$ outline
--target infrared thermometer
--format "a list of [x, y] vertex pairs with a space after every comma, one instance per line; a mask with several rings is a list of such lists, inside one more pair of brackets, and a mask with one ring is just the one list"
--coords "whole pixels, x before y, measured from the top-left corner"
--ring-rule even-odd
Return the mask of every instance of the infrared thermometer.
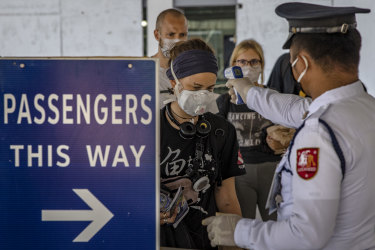
[[[241, 69], [242, 68], [238, 66], [234, 66], [232, 67], [226, 68], [224, 71], [224, 77], [227, 79], [234, 79], [243, 78], [243, 74]], [[240, 95], [238, 93], [234, 87], [233, 89], [237, 97], [236, 102], [236, 104], [244, 104], [244, 102]]]

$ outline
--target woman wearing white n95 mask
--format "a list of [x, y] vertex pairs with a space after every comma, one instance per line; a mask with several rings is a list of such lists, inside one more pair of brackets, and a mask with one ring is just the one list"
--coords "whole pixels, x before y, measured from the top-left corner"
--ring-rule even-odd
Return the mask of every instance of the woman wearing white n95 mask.
[[[276, 213], [269, 215], [268, 211], [265, 207], [274, 172], [277, 164], [281, 158], [281, 155], [288, 145], [293, 132], [286, 128], [273, 125], [272, 122], [264, 118], [254, 110], [250, 110], [245, 104], [237, 105], [231, 102], [231, 98], [229, 94], [224, 94], [217, 99], [217, 103], [219, 110], [219, 114], [230, 121], [235, 127], [237, 132], [237, 138], [244, 161], [246, 170], [246, 175], [236, 177], [236, 189], [243, 216], [246, 218], [255, 218], [257, 204], [261, 216], [264, 221], [276, 219]], [[232, 54], [230, 62], [231, 66], [240, 66], [243, 72], [243, 76], [249, 78], [252, 83], [263, 82], [264, 57], [262, 48], [255, 40], [244, 40], [236, 46]]]
[[[161, 204], [160, 209], [161, 239], [160, 246], [171, 247], [205, 249], [211, 248], [206, 229], [201, 222], [204, 218], [214, 215], [218, 212], [240, 214], [241, 212], [235, 190], [234, 177], [245, 173], [242, 165], [238, 163], [238, 146], [234, 127], [224, 119], [207, 111], [207, 106], [214, 102], [213, 89], [216, 82], [217, 62], [212, 50], [205, 42], [199, 39], [194, 39], [179, 43], [171, 50], [169, 63], [170, 67], [167, 71], [167, 75], [170, 80], [177, 100], [169, 103], [161, 111], [160, 120], [160, 140], [161, 144], [160, 151]], [[177, 209], [168, 205], [176, 194], [179, 187], [183, 188], [183, 201]]]
[[207, 112], [207, 108], [214, 99], [213, 91], [216, 81], [216, 75], [211, 72], [204, 72], [191, 75], [178, 80], [174, 72], [172, 62], [170, 71], [174, 79], [175, 80], [171, 80], [171, 85], [173, 86], [174, 92], [177, 98], [178, 107], [177, 105], [176, 108], [190, 116], [192, 119], [197, 117]]

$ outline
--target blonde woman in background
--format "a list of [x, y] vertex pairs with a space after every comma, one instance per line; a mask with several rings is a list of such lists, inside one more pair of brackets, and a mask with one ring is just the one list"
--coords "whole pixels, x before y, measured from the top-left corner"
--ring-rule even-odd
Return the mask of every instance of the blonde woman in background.
[[[281, 154], [288, 145], [292, 134], [289, 129], [274, 125], [255, 111], [249, 109], [245, 104], [237, 105], [231, 102], [229, 93], [221, 95], [217, 100], [217, 104], [219, 109], [219, 115], [223, 116], [235, 126], [240, 149], [245, 165], [247, 175], [237, 176], [235, 180], [236, 190], [242, 213], [244, 218], [255, 218], [257, 204], [261, 216], [264, 221], [269, 220], [276, 220], [276, 213], [269, 215], [268, 211], [265, 207], [275, 168], [281, 158]], [[257, 82], [263, 83], [264, 57], [262, 47], [254, 40], [251, 39], [243, 41], [236, 46], [231, 56], [230, 66], [240, 66], [242, 70], [244, 77], [248, 77], [252, 82]], [[280, 137], [289, 138], [285, 140], [280, 140]], [[267, 136], [267, 130], [271, 133]]]

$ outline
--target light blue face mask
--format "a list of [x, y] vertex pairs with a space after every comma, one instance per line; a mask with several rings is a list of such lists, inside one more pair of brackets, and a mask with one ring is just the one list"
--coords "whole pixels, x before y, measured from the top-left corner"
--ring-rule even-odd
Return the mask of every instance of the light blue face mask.
[[177, 78], [174, 72], [173, 67], [173, 60], [171, 63], [171, 72], [176, 83], [174, 90], [174, 92], [177, 98], [177, 101], [181, 109], [186, 113], [191, 116], [196, 116], [201, 115], [207, 111], [208, 106], [214, 99], [214, 95], [211, 91], [207, 90], [198, 90], [196, 91], [184, 90], [182, 85]]

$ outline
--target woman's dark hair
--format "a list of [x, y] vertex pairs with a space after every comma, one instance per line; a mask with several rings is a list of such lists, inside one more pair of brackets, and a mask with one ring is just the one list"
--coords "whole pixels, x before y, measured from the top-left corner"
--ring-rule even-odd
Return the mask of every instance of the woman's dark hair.
[[318, 63], [325, 72], [331, 70], [333, 66], [339, 66], [342, 70], [349, 71], [357, 70], [358, 68], [360, 58], [361, 38], [359, 32], [355, 29], [353, 29], [344, 34], [340, 33], [326, 34], [310, 34], [312, 33], [304, 34], [296, 34], [292, 42], [293, 51], [295, 55], [291, 55], [295, 58], [301, 50], [305, 51], [311, 56], [314, 61]]
[[170, 54], [170, 58], [168, 62], [169, 67], [170, 65], [172, 60], [174, 60], [177, 56], [183, 52], [191, 50], [202, 50], [210, 52], [213, 54], [214, 54], [213, 50], [211, 49], [209, 45], [202, 40], [198, 38], [193, 38], [195, 39], [190, 39], [186, 41], [181, 41], [175, 44], [175, 46], [171, 49]]

